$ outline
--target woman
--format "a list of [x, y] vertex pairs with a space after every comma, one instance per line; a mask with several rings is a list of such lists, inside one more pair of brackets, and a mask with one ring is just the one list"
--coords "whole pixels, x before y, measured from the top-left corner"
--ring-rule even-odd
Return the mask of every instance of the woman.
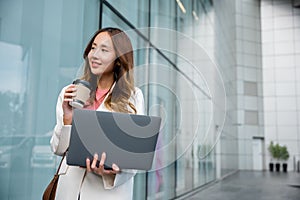
[[[140, 114], [144, 114], [144, 100], [141, 90], [133, 86], [133, 51], [131, 43], [127, 35], [122, 31], [116, 28], [105, 28], [96, 32], [88, 44], [86, 48], [83, 56], [85, 60], [84, 74], [82, 79], [90, 82], [93, 88], [90, 99], [86, 102], [85, 109], [92, 109], [102, 111], [120, 112]], [[106, 157], [105, 153], [99, 152], [97, 153], [103, 153], [99, 156], [95, 154], [93, 160], [86, 159], [87, 169], [74, 166], [68, 166], [64, 160], [59, 173], [60, 174], [56, 195], [56, 199], [60, 200], [91, 199], [132, 199], [133, 187], [133, 180], [134, 172], [122, 172], [115, 163], [110, 171], [103, 168]], [[61, 156], [68, 149], [73, 113], [72, 107], [68, 104], [76, 94], [76, 90], [73, 84], [62, 89], [57, 101], [56, 113], [57, 121], [51, 141], [51, 146], [54, 153]], [[101, 156], [99, 167], [96, 166], [96, 162]]]

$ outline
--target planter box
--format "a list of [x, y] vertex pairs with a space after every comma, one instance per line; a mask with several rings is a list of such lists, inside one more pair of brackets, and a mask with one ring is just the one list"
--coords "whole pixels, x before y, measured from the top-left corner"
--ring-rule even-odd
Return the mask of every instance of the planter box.
[[283, 169], [283, 172], [287, 172], [288, 164], [287, 163], [283, 163], [282, 165]]
[[274, 164], [273, 163], [269, 163], [269, 171], [272, 172], [274, 171]]
[[278, 172], [280, 171], [280, 163], [277, 163], [275, 164], [276, 172]]

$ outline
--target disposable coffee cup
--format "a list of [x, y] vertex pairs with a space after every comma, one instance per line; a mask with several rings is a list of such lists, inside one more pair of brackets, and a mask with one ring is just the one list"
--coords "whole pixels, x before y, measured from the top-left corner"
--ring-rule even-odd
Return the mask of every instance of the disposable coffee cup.
[[70, 100], [69, 105], [75, 108], [83, 108], [87, 100], [90, 98], [91, 86], [89, 82], [84, 80], [78, 79], [73, 82], [73, 85], [74, 83], [76, 90], [77, 88], [76, 95], [73, 99], [73, 101], [71, 101]]

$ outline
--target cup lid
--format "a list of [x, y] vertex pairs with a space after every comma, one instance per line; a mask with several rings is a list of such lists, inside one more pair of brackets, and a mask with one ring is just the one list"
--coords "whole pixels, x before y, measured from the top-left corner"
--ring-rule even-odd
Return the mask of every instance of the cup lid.
[[92, 89], [90, 83], [87, 81], [79, 79], [75, 79], [77, 80], [73, 81], [73, 84], [78, 84], [79, 83], [85, 86], [91, 90]]

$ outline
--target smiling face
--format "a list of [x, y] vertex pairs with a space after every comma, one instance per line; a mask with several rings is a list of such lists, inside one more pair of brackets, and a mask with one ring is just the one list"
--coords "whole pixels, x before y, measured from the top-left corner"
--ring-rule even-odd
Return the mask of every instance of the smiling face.
[[88, 54], [88, 60], [91, 71], [94, 75], [102, 75], [100, 76], [107, 75], [112, 75], [113, 77], [113, 72], [114, 64], [116, 57], [116, 53], [112, 42], [111, 37], [107, 32], [100, 32], [95, 38], [92, 44], [92, 46]]
[[[91, 83], [92, 89], [90, 102], [93, 103], [96, 97], [96, 88], [104, 89], [109, 88], [105, 86], [111, 86], [115, 81], [115, 86], [109, 94], [104, 103], [109, 110], [114, 110], [119, 112], [132, 113], [130, 112], [137, 113], [134, 105], [130, 103], [129, 99], [133, 93], [134, 89], [133, 66], [134, 66], [133, 51], [132, 45], [130, 39], [125, 32], [117, 28], [108, 27], [96, 31], [86, 47], [83, 55], [84, 61], [84, 73], [81, 79]], [[127, 108], [131, 107], [132, 111]]]

